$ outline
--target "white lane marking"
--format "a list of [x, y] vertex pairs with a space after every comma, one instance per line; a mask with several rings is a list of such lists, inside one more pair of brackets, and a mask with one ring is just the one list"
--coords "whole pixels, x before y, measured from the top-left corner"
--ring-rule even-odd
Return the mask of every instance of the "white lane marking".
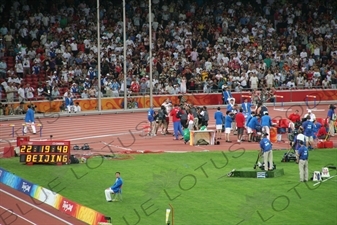
[[62, 222], [69, 225], [73, 225], [73, 224], [57, 216], [56, 216], [53, 214], [41, 208], [40, 208], [33, 204], [20, 198], [19, 198], [12, 194], [2, 189], [0, 189], [0, 191], [20, 201], [46, 214]]
[[16, 213], [11, 209], [9, 209], [0, 205], [0, 208], [4, 209], [9, 213], [18, 217], [23, 220], [24, 220], [29, 223], [34, 225], [38, 225], [37, 224], [23, 217]]

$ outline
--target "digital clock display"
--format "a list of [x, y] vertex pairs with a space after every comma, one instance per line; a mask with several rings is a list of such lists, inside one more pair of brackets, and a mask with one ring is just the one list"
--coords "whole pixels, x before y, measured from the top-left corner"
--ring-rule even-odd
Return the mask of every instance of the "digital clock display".
[[70, 141], [29, 141], [27, 142], [22, 142], [20, 148], [20, 161], [29, 164], [64, 164], [68, 162], [70, 157]]
[[20, 149], [20, 153], [68, 153], [69, 149], [70, 148], [66, 145], [58, 145], [60, 146], [52, 145], [21, 145]]

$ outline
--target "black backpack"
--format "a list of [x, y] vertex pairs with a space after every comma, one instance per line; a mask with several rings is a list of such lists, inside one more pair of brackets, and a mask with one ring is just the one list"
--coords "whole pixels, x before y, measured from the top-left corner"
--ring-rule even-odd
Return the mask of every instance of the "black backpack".
[[164, 118], [164, 113], [162, 109], [161, 108], [158, 112], [158, 118], [159, 120], [163, 120]]
[[176, 118], [179, 118], [180, 119], [182, 115], [181, 111], [180, 110], [176, 112]]
[[73, 164], [78, 164], [79, 162], [79, 160], [73, 155], [71, 155], [70, 158], [70, 163]]

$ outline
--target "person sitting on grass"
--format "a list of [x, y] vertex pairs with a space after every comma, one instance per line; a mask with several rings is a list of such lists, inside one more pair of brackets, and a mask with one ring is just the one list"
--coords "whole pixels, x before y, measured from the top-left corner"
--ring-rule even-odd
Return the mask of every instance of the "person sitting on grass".
[[190, 130], [188, 126], [186, 125], [185, 125], [183, 130], [183, 134], [184, 142], [185, 144], [190, 141]]
[[111, 194], [115, 194], [120, 192], [123, 184], [123, 181], [121, 177], [120, 176], [120, 172], [116, 172], [115, 174], [116, 178], [115, 183], [110, 187], [106, 189], [105, 188], [105, 193], [106, 201], [109, 202], [115, 201], [115, 198], [113, 201], [111, 198]]

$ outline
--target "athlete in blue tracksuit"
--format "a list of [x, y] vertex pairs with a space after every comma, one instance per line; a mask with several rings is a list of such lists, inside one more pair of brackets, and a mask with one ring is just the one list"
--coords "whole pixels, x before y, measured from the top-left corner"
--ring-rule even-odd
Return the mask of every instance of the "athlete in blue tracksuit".
[[269, 170], [273, 170], [273, 159], [272, 144], [268, 138], [266, 137], [270, 134], [267, 133], [264, 133], [263, 136], [264, 136], [260, 142], [261, 151], [263, 152], [264, 162], [264, 169], [265, 171]]
[[23, 132], [26, 134], [28, 130], [28, 126], [32, 126], [31, 127], [33, 134], [36, 134], [35, 120], [34, 111], [31, 107], [31, 105], [27, 105], [28, 109], [25, 115], [25, 124]]

